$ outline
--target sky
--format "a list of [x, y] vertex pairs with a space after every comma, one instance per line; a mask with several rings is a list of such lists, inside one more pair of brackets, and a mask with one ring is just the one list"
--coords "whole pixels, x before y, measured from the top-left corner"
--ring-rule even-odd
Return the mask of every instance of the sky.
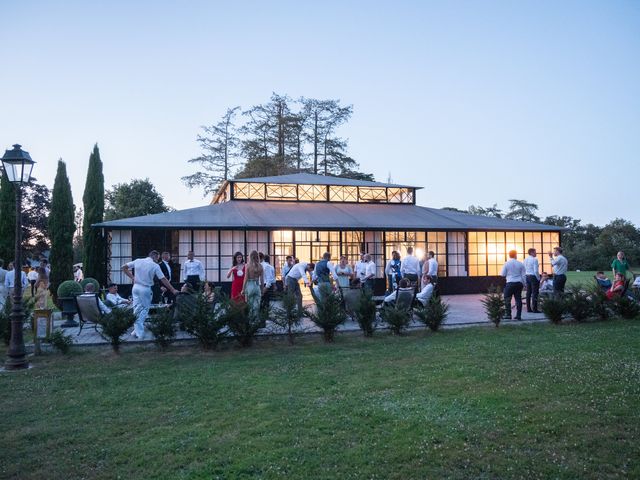
[[245, 108], [268, 101], [273, 91], [294, 98], [338, 99], [354, 108], [352, 119], [338, 133], [349, 140], [349, 153], [378, 180], [426, 187], [418, 192], [417, 203], [425, 206], [466, 208], [471, 205], [508, 207], [508, 199], [524, 199], [539, 205], [539, 215], [569, 215], [600, 226], [619, 216], [640, 226], [640, 212], [635, 203], [640, 167], [640, 1], [504, 1], [284, 2], [147, 1], [59, 2], [0, 0], [0, 56], [3, 66], [0, 78], [0, 149], [20, 142], [37, 163], [32, 175], [52, 188], [58, 158], [65, 160], [76, 205], [81, 205], [89, 154], [97, 141], [104, 164], [105, 186], [148, 177], [170, 206], [180, 210], [209, 203], [200, 190], [189, 191], [178, 179], [195, 171], [186, 161], [200, 154], [196, 138], [201, 126], [217, 122], [228, 107], [239, 105]]

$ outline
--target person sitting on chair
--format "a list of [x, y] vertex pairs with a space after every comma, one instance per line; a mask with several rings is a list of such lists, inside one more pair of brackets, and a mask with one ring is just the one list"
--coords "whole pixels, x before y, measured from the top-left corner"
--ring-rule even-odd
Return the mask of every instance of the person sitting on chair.
[[422, 278], [422, 284], [423, 286], [420, 292], [416, 295], [416, 299], [425, 307], [433, 295], [434, 288], [434, 284], [432, 282], [432, 278], [430, 274], [425, 274]]
[[95, 287], [93, 283], [87, 283], [85, 286], [84, 292], [85, 294], [89, 294], [96, 295], [96, 296], [98, 303], [99, 308], [102, 314], [107, 314], [111, 312], [111, 309], [105, 305], [96, 293], [95, 291]]
[[620, 273], [616, 273], [615, 281], [611, 287], [606, 293], [607, 298], [610, 300], [622, 296], [625, 289], [626, 280], [624, 274]]
[[126, 299], [122, 297], [118, 294], [118, 286], [114, 283], [110, 283], [107, 288], [108, 288], [108, 292], [106, 295], [106, 302], [112, 307], [122, 308], [131, 306], [132, 301]]
[[554, 293], [553, 281], [546, 272], [542, 272], [540, 281], [539, 294], [542, 296], [548, 296]]
[[611, 280], [607, 278], [603, 271], [598, 271], [594, 277], [597, 283], [605, 292], [607, 291], [611, 288], [612, 284]]
[[414, 290], [411, 286], [410, 281], [406, 278], [402, 278], [398, 284], [397, 290], [386, 296], [384, 300], [384, 304], [392, 305], [394, 304], [398, 295], [402, 292], [407, 291], [411, 292]]

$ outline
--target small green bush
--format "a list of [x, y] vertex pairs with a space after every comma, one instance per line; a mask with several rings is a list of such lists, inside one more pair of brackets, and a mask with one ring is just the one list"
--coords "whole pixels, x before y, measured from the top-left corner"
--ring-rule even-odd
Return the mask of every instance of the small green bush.
[[162, 350], [166, 349], [169, 345], [176, 337], [177, 329], [173, 316], [173, 312], [166, 308], [161, 308], [156, 314], [149, 316], [146, 325], [147, 327], [154, 336], [154, 343]]
[[561, 296], [557, 295], [553, 295], [543, 299], [541, 306], [541, 309], [544, 314], [552, 323], [556, 324], [560, 324], [565, 313], [567, 313], [567, 305], [565, 299]]
[[485, 310], [485, 312], [490, 321], [497, 327], [498, 327], [506, 312], [505, 302], [502, 290], [500, 287], [491, 286], [488, 291], [481, 300]]
[[336, 328], [347, 320], [347, 315], [341, 304], [340, 298], [333, 293], [330, 288], [323, 285], [321, 288], [320, 297], [316, 299], [316, 306], [315, 311], [310, 311], [310, 317], [313, 323], [323, 330], [323, 337], [325, 342], [332, 342], [334, 339]]
[[59, 286], [57, 290], [57, 298], [66, 298], [75, 296], [79, 294], [83, 293], [83, 288], [80, 283], [76, 282], [72, 280], [67, 280], [62, 282]]
[[83, 291], [85, 290], [87, 284], [93, 284], [94, 286], [94, 292], [99, 293], [100, 291], [100, 286], [99, 282], [95, 279], [90, 277], [85, 277], [80, 283], [81, 286]]
[[616, 298], [611, 302], [612, 310], [619, 316], [626, 319], [633, 319], [640, 315], [640, 304], [633, 299], [627, 296], [628, 295], [624, 295]]
[[[4, 306], [0, 311], [0, 334], [5, 344], [9, 346], [11, 334], [11, 314], [13, 307], [13, 297], [7, 297]], [[31, 297], [27, 298], [23, 296], [23, 305], [24, 323], [30, 325], [32, 321], [34, 306], [35, 308], [35, 298]]]
[[590, 298], [592, 314], [604, 321], [608, 319], [612, 316], [612, 306], [611, 301], [607, 298], [606, 294], [599, 285], [593, 285], [589, 291], [589, 298]]
[[416, 311], [416, 315], [421, 322], [432, 331], [434, 332], [438, 331], [440, 327], [445, 321], [448, 315], [449, 309], [449, 305], [440, 298], [442, 297], [433, 295], [425, 307], [421, 305]]
[[389, 327], [391, 334], [401, 335], [408, 327], [412, 318], [411, 312], [406, 309], [402, 309], [389, 305], [382, 306], [380, 313], [381, 318]]
[[377, 327], [378, 322], [376, 304], [371, 291], [368, 289], [361, 289], [359, 298], [355, 306], [353, 313], [359, 326], [363, 330], [364, 336], [371, 337]]
[[219, 305], [215, 307], [207, 301], [206, 297], [202, 293], [195, 295], [195, 301], [189, 315], [185, 315], [181, 319], [187, 332], [197, 338], [202, 348], [207, 349], [215, 349], [223, 338], [228, 334], [228, 330], [226, 320], [226, 311], [229, 307], [229, 299], [224, 294], [220, 294], [220, 300]]
[[53, 332], [46, 340], [49, 343], [57, 350], [63, 354], [67, 354], [73, 344], [73, 335], [65, 335], [62, 330], [58, 329]]
[[121, 337], [126, 333], [128, 329], [132, 327], [135, 321], [136, 316], [132, 309], [126, 308], [113, 308], [110, 313], [104, 315], [98, 320], [101, 327], [98, 331], [102, 337], [110, 343], [114, 351], [118, 354], [122, 341]]
[[592, 302], [589, 294], [582, 285], [576, 285], [569, 288], [564, 298], [566, 309], [573, 319], [579, 322], [583, 322], [593, 313]]
[[293, 292], [287, 291], [281, 295], [281, 307], [273, 309], [272, 322], [287, 332], [289, 344], [293, 345], [294, 341], [294, 328], [300, 325], [304, 316], [309, 314], [304, 309], [299, 306], [297, 298]]
[[269, 307], [265, 306], [259, 310], [258, 315], [250, 315], [249, 307], [247, 303], [243, 302], [229, 301], [224, 309], [223, 319], [236, 340], [243, 347], [249, 347], [253, 344], [253, 340], [258, 331], [266, 325], [266, 321], [269, 317]]

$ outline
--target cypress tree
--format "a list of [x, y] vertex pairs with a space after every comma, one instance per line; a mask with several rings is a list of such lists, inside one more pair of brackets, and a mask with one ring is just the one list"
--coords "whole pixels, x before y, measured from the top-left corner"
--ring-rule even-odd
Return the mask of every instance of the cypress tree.
[[15, 253], [15, 228], [16, 224], [15, 211], [15, 189], [1, 170], [0, 171], [0, 258], [5, 260], [5, 268], [8, 263], [13, 260]]
[[104, 184], [103, 167], [97, 143], [90, 156], [83, 198], [84, 211], [83, 224], [83, 243], [84, 247], [83, 258], [83, 269], [85, 276], [96, 278], [102, 285], [106, 282], [105, 259], [105, 240], [100, 229], [93, 229], [90, 225], [104, 221]]
[[52, 196], [51, 213], [49, 220], [49, 230], [51, 242], [50, 262], [51, 266], [50, 285], [52, 296], [57, 299], [57, 288], [62, 281], [73, 279], [73, 238], [76, 227], [74, 220], [74, 207], [70, 184], [67, 174], [65, 164], [60, 158], [58, 165]]

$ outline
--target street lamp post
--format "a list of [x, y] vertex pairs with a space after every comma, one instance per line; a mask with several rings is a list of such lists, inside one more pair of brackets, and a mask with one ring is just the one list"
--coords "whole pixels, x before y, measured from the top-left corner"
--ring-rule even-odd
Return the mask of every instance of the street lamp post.
[[16, 370], [28, 368], [29, 364], [24, 343], [23, 332], [24, 314], [22, 300], [22, 228], [22, 213], [21, 208], [22, 198], [21, 185], [30, 182], [32, 169], [35, 162], [31, 158], [28, 152], [22, 150], [20, 145], [15, 144], [12, 150], [7, 150], [2, 158], [3, 169], [9, 181], [14, 185], [16, 198], [16, 230], [15, 235], [14, 286], [13, 303], [11, 317], [11, 332], [10, 343], [5, 366], [6, 370]]

